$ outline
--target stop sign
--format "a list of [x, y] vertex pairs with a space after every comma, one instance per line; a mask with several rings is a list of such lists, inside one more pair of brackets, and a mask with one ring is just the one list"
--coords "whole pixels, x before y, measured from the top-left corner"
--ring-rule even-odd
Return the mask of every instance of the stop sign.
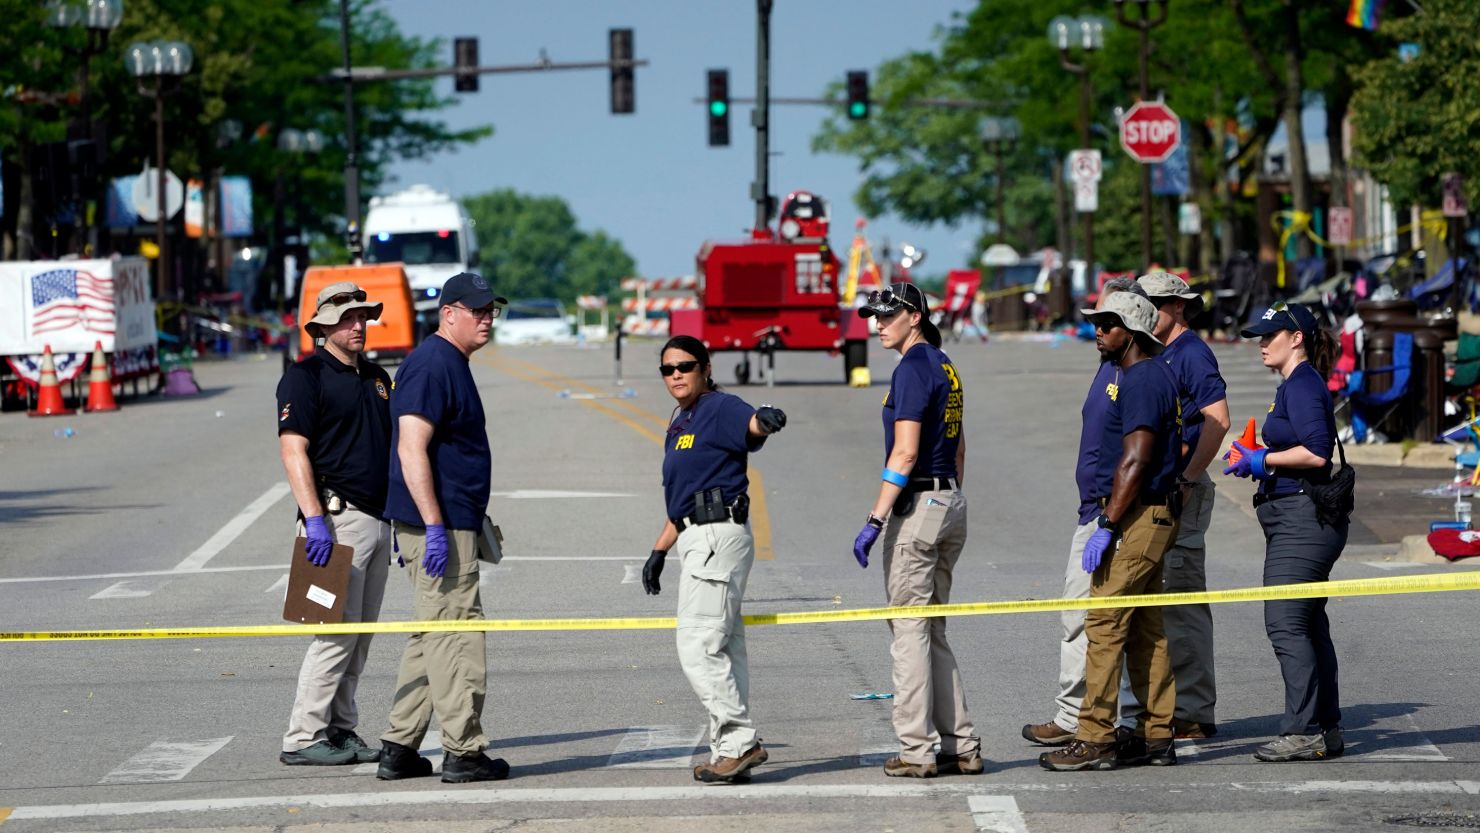
[[1135, 104], [1123, 116], [1120, 127], [1120, 138], [1122, 146], [1132, 158], [1143, 163], [1154, 163], [1166, 161], [1180, 142], [1180, 119], [1163, 103], [1142, 101]]

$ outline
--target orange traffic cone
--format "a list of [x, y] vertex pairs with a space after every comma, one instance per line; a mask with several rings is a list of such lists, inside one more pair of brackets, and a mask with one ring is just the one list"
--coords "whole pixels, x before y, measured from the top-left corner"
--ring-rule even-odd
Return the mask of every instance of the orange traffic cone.
[[112, 391], [112, 384], [107, 367], [107, 360], [101, 346], [101, 341], [96, 341], [92, 358], [88, 397], [85, 410], [91, 412], [115, 411], [120, 410]]
[[[1250, 418], [1243, 434], [1237, 442], [1244, 447], [1252, 450], [1263, 447], [1258, 444], [1258, 438], [1255, 418]], [[1228, 460], [1230, 464], [1239, 462], [1243, 454], [1235, 447], [1231, 447], [1228, 453]]]
[[36, 408], [28, 413], [30, 417], [43, 416], [70, 415], [76, 413], [75, 409], [66, 408], [60, 387], [50, 346], [47, 343], [44, 347], [41, 369], [37, 403]]

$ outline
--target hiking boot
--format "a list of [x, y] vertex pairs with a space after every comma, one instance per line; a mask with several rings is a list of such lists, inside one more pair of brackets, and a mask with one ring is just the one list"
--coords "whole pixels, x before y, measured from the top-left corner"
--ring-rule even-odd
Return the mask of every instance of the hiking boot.
[[1107, 770], [1117, 768], [1116, 743], [1097, 743], [1075, 739], [1062, 749], [1041, 754], [1039, 762], [1043, 768], [1054, 771]]
[[354, 750], [343, 750], [336, 747], [328, 741], [319, 741], [303, 749], [294, 751], [283, 751], [279, 758], [280, 762], [287, 765], [332, 766], [352, 764], [356, 762]]
[[938, 775], [978, 775], [983, 773], [985, 768], [985, 761], [979, 753], [973, 753], [963, 756], [937, 755], [936, 769]]
[[1258, 748], [1253, 754], [1257, 760], [1268, 762], [1311, 761], [1325, 759], [1328, 755], [1328, 749], [1323, 734], [1293, 734], [1279, 736], [1273, 741]]
[[1031, 743], [1042, 746], [1063, 746], [1074, 740], [1075, 735], [1073, 731], [1065, 730], [1052, 720], [1042, 724], [1029, 724], [1024, 726], [1021, 733], [1023, 738]]
[[1322, 736], [1326, 746], [1326, 758], [1334, 758], [1342, 756], [1344, 752], [1344, 739], [1340, 727], [1334, 727], [1322, 731]]
[[1138, 766], [1142, 765], [1161, 766], [1171, 766], [1177, 763], [1176, 750], [1172, 739], [1150, 740], [1133, 735], [1118, 742], [1116, 747], [1117, 761], [1120, 766]]
[[914, 764], [904, 761], [898, 757], [892, 757], [886, 761], [883, 768], [886, 776], [897, 777], [932, 778], [936, 777], [939, 771], [937, 765], [933, 763], [921, 764]]
[[721, 756], [715, 762], [697, 765], [693, 771], [694, 780], [706, 783], [726, 783], [748, 779], [750, 769], [766, 762], [770, 757], [762, 745], [758, 743], [749, 750], [735, 758]]
[[330, 731], [328, 741], [337, 749], [354, 752], [356, 761], [362, 763], [376, 762], [380, 760], [381, 754], [380, 750], [372, 749], [353, 731], [340, 729]]
[[510, 773], [510, 765], [502, 758], [490, 758], [481, 751], [466, 755], [459, 755], [448, 752], [444, 755], [441, 780], [445, 783], [465, 783], [479, 781], [496, 781], [506, 779]]
[[376, 776], [380, 780], [394, 780], [430, 776], [433, 772], [433, 766], [431, 761], [423, 757], [415, 750], [403, 745], [383, 740], [383, 747]]
[[1208, 739], [1217, 735], [1217, 726], [1212, 723], [1204, 723], [1178, 718], [1174, 718], [1172, 722], [1173, 736], [1177, 739]]

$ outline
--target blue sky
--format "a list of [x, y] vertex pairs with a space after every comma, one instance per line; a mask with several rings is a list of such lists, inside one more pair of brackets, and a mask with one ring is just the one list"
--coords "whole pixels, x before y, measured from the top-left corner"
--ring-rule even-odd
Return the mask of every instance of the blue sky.
[[[755, 65], [755, 3], [750, 0], [547, 0], [517, 3], [493, 0], [386, 0], [382, 3], [406, 34], [447, 39], [447, 63], [451, 63], [451, 37], [478, 36], [483, 65], [529, 63], [544, 49], [554, 61], [605, 59], [609, 27], [633, 27], [636, 56], [652, 62], [636, 72], [637, 113], [620, 117], [609, 114], [607, 73], [598, 71], [482, 76], [480, 92], [459, 94], [459, 104], [442, 115], [452, 127], [493, 124], [495, 136], [458, 152], [393, 165], [394, 189], [421, 181], [459, 197], [499, 188], [564, 197], [585, 229], [602, 229], [624, 243], [646, 278], [691, 274], [694, 256], [703, 240], [741, 238], [754, 218], [748, 191], [754, 168], [754, 142], [748, 107], [736, 106], [731, 117], [732, 144], [726, 148], [708, 148], [704, 106], [691, 100], [703, 96], [706, 69], [730, 68], [732, 97], [753, 96]], [[772, 95], [816, 96], [850, 69], [872, 69], [887, 57], [934, 47], [936, 29], [976, 4], [970, 0], [778, 0], [772, 18]], [[810, 143], [826, 113], [821, 107], [773, 107], [771, 191], [780, 198], [789, 190], [810, 190], [832, 201], [833, 245], [845, 253], [858, 212], [851, 199], [861, 179], [855, 158], [810, 152]], [[917, 227], [886, 216], [871, 219], [870, 237], [910, 242], [928, 250], [927, 274], [973, 261], [979, 221], [956, 226]], [[451, 79], [436, 82], [450, 93]]]

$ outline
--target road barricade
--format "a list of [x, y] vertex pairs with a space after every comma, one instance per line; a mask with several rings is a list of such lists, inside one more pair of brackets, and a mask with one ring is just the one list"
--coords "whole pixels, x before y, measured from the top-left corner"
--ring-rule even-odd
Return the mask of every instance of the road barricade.
[[623, 319], [622, 330], [626, 336], [639, 336], [667, 337], [670, 330], [669, 312], [676, 310], [696, 310], [700, 308], [697, 294], [698, 280], [693, 276], [644, 279], [634, 277], [623, 279], [620, 285], [622, 291], [634, 295], [622, 300]]

